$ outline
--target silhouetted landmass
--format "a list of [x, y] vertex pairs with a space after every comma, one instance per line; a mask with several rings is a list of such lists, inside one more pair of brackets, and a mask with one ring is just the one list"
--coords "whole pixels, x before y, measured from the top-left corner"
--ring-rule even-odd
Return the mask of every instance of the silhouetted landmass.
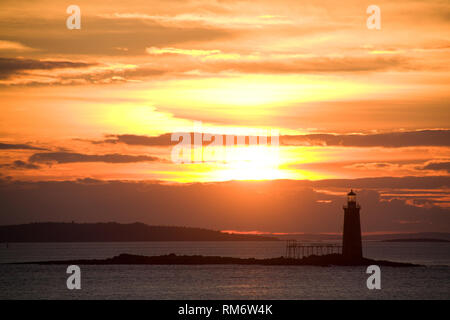
[[167, 226], [151, 226], [141, 223], [126, 224], [112, 223], [31, 223], [31, 224], [0, 226], [0, 242], [115, 242], [138, 241], [270, 241], [279, 240], [273, 237], [267, 237], [255, 235], [230, 234], [218, 231], [198, 228]]
[[[441, 239], [450, 240], [450, 233], [438, 232], [421, 232], [419, 233], [397, 233], [375, 234], [370, 234], [362, 235], [362, 239], [366, 241], [379, 241], [395, 239]], [[293, 239], [298, 240], [305, 242], [330, 241], [342, 241], [342, 234], [319, 234], [321, 233], [311, 234], [306, 233], [304, 234], [295, 234], [277, 235], [277, 238], [281, 240]]]
[[450, 242], [449, 240], [441, 239], [423, 238], [419, 238], [415, 239], [392, 239], [384, 240], [381, 242]]
[[173, 254], [157, 256], [146, 256], [126, 254], [121, 254], [112, 258], [97, 260], [80, 260], [58, 261], [49, 261], [26, 263], [18, 263], [21, 264], [69, 265], [164, 265], [222, 265], [226, 264], [241, 265], [253, 265], [294, 266], [298, 265], [325, 266], [364, 266], [371, 265], [401, 267], [408, 267], [419, 266], [414, 264], [369, 259], [365, 258], [354, 260], [345, 259], [341, 254], [332, 254], [320, 256], [310, 256], [300, 259], [286, 258], [282, 257], [261, 259], [249, 258], [219, 257], [221, 256], [181, 255], [177, 255]]

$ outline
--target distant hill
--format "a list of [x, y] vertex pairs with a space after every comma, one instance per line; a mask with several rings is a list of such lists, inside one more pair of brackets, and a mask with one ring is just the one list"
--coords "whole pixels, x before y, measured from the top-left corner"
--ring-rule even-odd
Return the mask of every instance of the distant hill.
[[124, 224], [114, 223], [36, 223], [17, 225], [0, 226], [0, 242], [115, 242], [138, 241], [273, 241], [278, 239], [271, 237], [267, 237], [255, 235], [230, 234], [218, 231], [198, 228], [167, 226], [150, 226], [142, 223]]
[[363, 236], [363, 239], [368, 240], [376, 240], [380, 241], [387, 240], [400, 240], [405, 239], [407, 242], [407, 239], [435, 239], [450, 240], [450, 233], [438, 232], [421, 232], [417, 233], [407, 233], [387, 234], [371, 235]]
[[[392, 233], [365, 235], [363, 233], [362, 239], [369, 241], [400, 240], [405, 239], [435, 239], [450, 240], [450, 233], [436, 232], [422, 232], [418, 233]], [[286, 235], [277, 235], [278, 239], [283, 240], [291, 239], [295, 239], [301, 241], [310, 241], [314, 242], [319, 241], [342, 241], [342, 234], [288, 234]]]
[[450, 242], [450, 240], [441, 239], [425, 238], [413, 238], [409, 239], [393, 239], [381, 240], [384, 242]]

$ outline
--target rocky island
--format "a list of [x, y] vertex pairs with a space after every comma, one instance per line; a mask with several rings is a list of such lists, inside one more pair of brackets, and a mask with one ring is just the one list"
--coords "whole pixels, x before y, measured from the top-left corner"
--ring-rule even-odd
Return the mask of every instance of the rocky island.
[[235, 265], [254, 265], [277, 266], [366, 266], [371, 265], [401, 267], [409, 267], [420, 266], [414, 264], [370, 259], [366, 258], [354, 259], [348, 259], [339, 254], [320, 255], [322, 256], [313, 255], [299, 259], [281, 257], [260, 259], [213, 256], [191, 255], [180, 255], [172, 254], [156, 256], [146, 256], [127, 254], [121, 254], [112, 258], [102, 259], [80, 260], [52, 261], [33, 262], [21, 263], [22, 264], [64, 265], [165, 265], [222, 265], [226, 264]]

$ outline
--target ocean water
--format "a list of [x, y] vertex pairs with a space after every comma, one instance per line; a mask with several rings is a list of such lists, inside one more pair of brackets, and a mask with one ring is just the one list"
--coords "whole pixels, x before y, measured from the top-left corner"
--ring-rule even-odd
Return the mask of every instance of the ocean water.
[[216, 265], [188, 266], [132, 266], [81, 266], [81, 290], [68, 290], [66, 286], [66, 265], [16, 265], [7, 263], [53, 260], [108, 258], [121, 253], [152, 255], [173, 253], [265, 258], [282, 256], [285, 252], [285, 243], [281, 241], [268, 242], [145, 242], [111, 243], [14, 243], [0, 247], [0, 299], [450, 299], [450, 243], [406, 243], [364, 242], [364, 255], [368, 258], [417, 263], [424, 267], [401, 268], [381, 267], [381, 290], [369, 290], [366, 285], [367, 275], [365, 267], [264, 266]]

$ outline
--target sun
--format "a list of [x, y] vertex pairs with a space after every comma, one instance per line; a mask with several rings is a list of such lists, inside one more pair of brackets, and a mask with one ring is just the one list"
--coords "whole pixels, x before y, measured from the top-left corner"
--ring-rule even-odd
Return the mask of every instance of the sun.
[[280, 169], [279, 168], [280, 161], [277, 148], [268, 146], [241, 146], [237, 147], [234, 147], [227, 151], [225, 161], [216, 169], [211, 172], [215, 180], [223, 181], [228, 180], [260, 180], [283, 179], [289, 178], [289, 173]]

